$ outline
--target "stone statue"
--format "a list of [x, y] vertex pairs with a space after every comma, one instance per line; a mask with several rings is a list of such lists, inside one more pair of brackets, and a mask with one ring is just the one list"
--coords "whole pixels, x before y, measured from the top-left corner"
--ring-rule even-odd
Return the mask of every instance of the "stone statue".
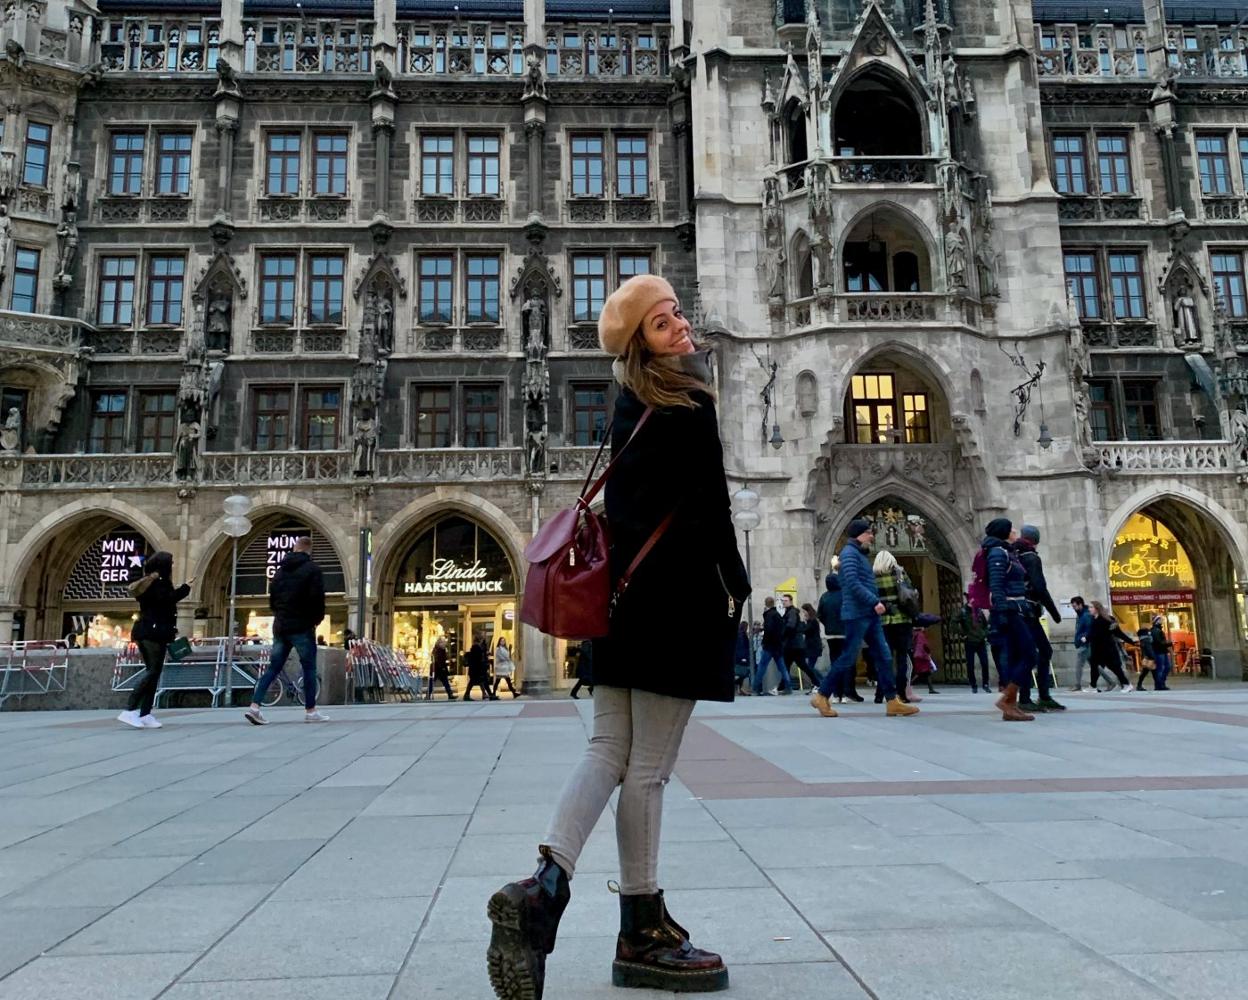
[[215, 97], [227, 96], [237, 98], [242, 96], [235, 70], [225, 57], [219, 55], [216, 67], [218, 78], [218, 82]]
[[58, 248], [59, 252], [55, 282], [60, 287], [68, 286], [72, 281], [72, 271], [79, 243], [79, 236], [74, 212], [68, 212], [64, 220], [57, 229]]
[[16, 185], [16, 155], [14, 151], [5, 150], [0, 152], [0, 198], [6, 198], [12, 193]]
[[828, 169], [825, 163], [813, 163], [806, 168], [806, 184], [808, 192], [808, 207], [810, 217], [816, 229], [821, 230], [831, 217], [831, 200], [828, 179]]
[[0, 451], [8, 453], [16, 453], [21, 449], [22, 421], [20, 410], [16, 407], [10, 407], [4, 424], [0, 431]]
[[12, 242], [12, 223], [5, 205], [0, 205], [0, 278], [5, 275]]
[[765, 294], [771, 298], [784, 298], [785, 262], [786, 258], [783, 250], [776, 248], [768, 248], [763, 250], [763, 264], [765, 276]]
[[1202, 339], [1200, 330], [1196, 303], [1190, 293], [1190, 288], [1183, 287], [1174, 302], [1173, 308], [1174, 324], [1175, 333], [1181, 337], [1182, 343], [1187, 344], [1199, 343]]
[[961, 74], [953, 56], [949, 54], [944, 61], [942, 68], [946, 101], [951, 112], [961, 109], [963, 99]]
[[764, 177], [763, 185], [762, 208], [766, 244], [770, 247], [779, 247], [783, 242], [783, 223], [780, 202], [780, 189], [779, 178], [772, 176]]
[[230, 347], [232, 320], [232, 297], [226, 288], [219, 288], [211, 290], [209, 294], [206, 329], [206, 348], [211, 351], [229, 351]]
[[394, 308], [387, 294], [383, 291], [374, 290], [368, 293], [366, 300], [364, 321], [367, 326], [370, 320], [375, 334], [375, 346], [379, 353], [390, 354], [393, 350], [393, 318]]
[[1090, 371], [1091, 358], [1088, 346], [1080, 325], [1076, 322], [1069, 327], [1068, 340], [1068, 364], [1070, 377], [1076, 385], [1081, 385]]
[[547, 95], [541, 57], [537, 53], [530, 52], [526, 57], [526, 77], [522, 99], [540, 98], [545, 99]]
[[1092, 429], [1090, 416], [1091, 404], [1090, 397], [1085, 383], [1081, 380], [1073, 382], [1073, 390], [1075, 417], [1075, 430], [1080, 449], [1085, 451], [1092, 448]]
[[78, 207], [79, 186], [80, 180], [80, 168], [77, 162], [67, 159], [62, 163], [61, 177], [62, 208], [68, 213], [76, 212]]
[[527, 360], [531, 362], [540, 362], [545, 360], [549, 342], [548, 333], [546, 326], [546, 304], [534, 289], [522, 307], [522, 315], [525, 321], [524, 338], [524, 346]]
[[176, 460], [175, 471], [180, 478], [188, 478], [194, 476], [197, 470], [198, 462], [198, 444], [201, 433], [200, 423], [196, 420], [192, 420], [179, 425], [176, 443]]
[[376, 59], [374, 65], [374, 93], [388, 94], [392, 92], [393, 76], [391, 72], [381, 59]]
[[967, 287], [967, 257], [965, 245], [959, 231], [955, 226], [951, 226], [946, 233], [946, 257], [948, 284], [951, 291], [964, 291]]
[[1155, 87], [1150, 97], [1150, 103], [1157, 103], [1165, 101], [1175, 100], [1177, 96], [1176, 89], [1176, 83], [1180, 71], [1175, 67], [1167, 67]]
[[377, 447], [377, 428], [376, 421], [373, 417], [369, 416], [357, 420], [354, 433], [353, 449], [354, 471], [355, 475], [368, 475], [374, 472]]
[[[1230, 436], [1235, 448], [1237, 460], [1242, 464], [1248, 464], [1248, 412], [1243, 408], [1237, 408], [1229, 414], [1230, 428]], [[11, 413], [16, 413], [14, 409]]]
[[530, 474], [539, 475], [545, 472], [545, 451], [548, 434], [544, 426], [528, 431], [528, 446], [527, 453], [528, 467]]

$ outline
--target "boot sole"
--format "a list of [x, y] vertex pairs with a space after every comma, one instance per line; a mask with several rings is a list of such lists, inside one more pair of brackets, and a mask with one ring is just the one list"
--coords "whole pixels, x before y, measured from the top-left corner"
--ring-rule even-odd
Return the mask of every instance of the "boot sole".
[[487, 966], [490, 983], [499, 1000], [541, 1000], [544, 986], [544, 957], [531, 947], [520, 900], [513, 898], [510, 885], [494, 893], [487, 905], [487, 915], [492, 925], [492, 936], [487, 952]]
[[616, 959], [612, 967], [612, 982], [614, 986], [625, 988], [640, 988], [679, 993], [693, 993], [723, 991], [729, 987], [728, 969], [722, 966], [716, 969], [698, 970], [667, 970], [648, 965], [624, 961]]

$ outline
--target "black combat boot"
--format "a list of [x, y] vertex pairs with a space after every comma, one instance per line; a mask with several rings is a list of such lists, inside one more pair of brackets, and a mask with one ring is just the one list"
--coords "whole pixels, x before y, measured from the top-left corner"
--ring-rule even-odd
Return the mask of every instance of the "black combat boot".
[[489, 978], [499, 1000], [542, 1000], [546, 957], [554, 950], [559, 921], [570, 899], [569, 879], [566, 873], [555, 861], [547, 846], [539, 848], [541, 862], [533, 876], [522, 881], [507, 884], [490, 898], [487, 909], [493, 928], [487, 958]]
[[667, 913], [663, 897], [660, 893], [620, 896], [621, 924], [612, 978], [614, 986], [652, 989], [685, 993], [718, 991], [728, 988], [728, 972], [720, 956], [694, 947], [683, 930]]

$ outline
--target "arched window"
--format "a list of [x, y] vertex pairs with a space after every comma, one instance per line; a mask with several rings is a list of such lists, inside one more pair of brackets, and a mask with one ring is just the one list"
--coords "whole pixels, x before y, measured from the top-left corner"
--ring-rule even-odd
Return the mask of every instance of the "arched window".
[[850, 293], [888, 292], [909, 293], [930, 291], [932, 286], [930, 261], [925, 242], [916, 230], [916, 225], [910, 217], [885, 204], [861, 218], [851, 229], [842, 250], [842, 266], [844, 291]]
[[793, 257], [795, 262], [796, 298], [806, 298], [814, 295], [814, 286], [813, 260], [808, 239], [804, 234], [799, 234], [794, 243], [794, 250]]
[[[806, 115], [800, 103], [794, 98], [786, 107], [784, 118], [784, 125], [786, 144], [786, 164], [800, 164], [808, 159], [808, 151], [806, 127]], [[787, 172], [791, 189], [801, 187], [804, 183], [803, 170], [799, 168]]]
[[[835, 149], [838, 156], [872, 157], [922, 155], [924, 151], [923, 131], [918, 111], [911, 97], [891, 75], [869, 69], [856, 78], [840, 96], [834, 114]], [[885, 121], [888, 127], [880, 127]]]

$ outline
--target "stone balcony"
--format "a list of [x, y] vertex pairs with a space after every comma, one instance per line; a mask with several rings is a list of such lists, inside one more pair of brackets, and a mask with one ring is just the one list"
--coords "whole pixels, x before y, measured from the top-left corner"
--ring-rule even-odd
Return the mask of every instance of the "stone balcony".
[[1153, 441], [1097, 442], [1088, 453], [1086, 459], [1093, 468], [1111, 473], [1140, 474], [1175, 473], [1198, 474], [1242, 473], [1246, 466], [1240, 448], [1231, 441], [1192, 441]]
[[88, 323], [65, 317], [0, 310], [0, 344], [26, 349], [46, 350], [73, 354], [90, 344], [90, 337], [95, 329]]
[[953, 491], [954, 475], [958, 454], [954, 443], [929, 444], [884, 444], [880, 445], [842, 444], [832, 446], [828, 451], [834, 497], [847, 490], [853, 492], [891, 476], [904, 480], [942, 497], [948, 496]]

